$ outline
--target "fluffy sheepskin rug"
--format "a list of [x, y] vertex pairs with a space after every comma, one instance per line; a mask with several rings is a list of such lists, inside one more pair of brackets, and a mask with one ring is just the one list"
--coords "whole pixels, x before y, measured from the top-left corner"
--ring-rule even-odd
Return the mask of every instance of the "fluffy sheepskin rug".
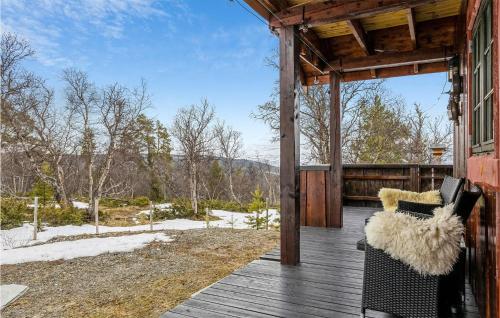
[[435, 208], [434, 216], [428, 219], [419, 219], [406, 213], [395, 213], [388, 211], [378, 212], [373, 215], [365, 228], [367, 241], [373, 248], [382, 249], [392, 257], [401, 261], [423, 275], [439, 275], [449, 273], [458, 258], [460, 250], [460, 243], [464, 228], [459, 217], [452, 214], [452, 204], [440, 208]]
[[438, 190], [429, 191], [420, 193], [389, 188], [383, 188], [379, 191], [378, 195], [382, 203], [383, 207], [385, 211], [390, 211], [394, 212], [397, 208], [398, 202], [400, 200], [415, 202], [419, 203], [438, 204], [442, 204], [442, 199], [440, 194]]

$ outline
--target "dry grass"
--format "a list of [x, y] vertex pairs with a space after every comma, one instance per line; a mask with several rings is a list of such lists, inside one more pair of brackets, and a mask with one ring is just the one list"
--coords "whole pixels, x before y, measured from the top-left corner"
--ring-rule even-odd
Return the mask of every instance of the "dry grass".
[[143, 249], [134, 252], [109, 254], [66, 261], [42, 262], [3, 266], [1, 276], [3, 284], [16, 283], [28, 285], [30, 289], [24, 296], [2, 312], [2, 317], [156, 317], [189, 297], [195, 292], [226, 276], [237, 268], [241, 267], [273, 247], [278, 241], [279, 233], [274, 231], [211, 229], [207, 230], [169, 231], [169, 235], [176, 234], [175, 241], [170, 243], [153, 243]]
[[[136, 215], [141, 211], [148, 210], [148, 207], [129, 206], [117, 207], [107, 207], [103, 206], [99, 208], [110, 217], [106, 219], [101, 223], [108, 226], [127, 226], [141, 224], [145, 224], [149, 222], [149, 218], [147, 216], [139, 217]], [[136, 223], [131, 220], [135, 217], [139, 223]]]

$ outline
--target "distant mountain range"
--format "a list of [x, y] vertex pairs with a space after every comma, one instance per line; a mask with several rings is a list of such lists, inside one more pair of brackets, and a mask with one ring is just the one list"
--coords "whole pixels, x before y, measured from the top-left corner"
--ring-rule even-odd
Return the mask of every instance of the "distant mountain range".
[[[263, 169], [267, 171], [271, 171], [273, 173], [278, 174], [279, 172], [279, 167], [270, 164], [249, 159], [235, 159], [234, 164], [234, 168], [237, 169], [243, 169], [258, 168]], [[182, 161], [183, 157], [184, 156], [180, 155], [175, 154], [177, 155], [172, 155], [172, 159], [174, 162], [178, 162]], [[218, 160], [222, 165], [226, 159], [221, 157], [220, 157], [213, 158]]]

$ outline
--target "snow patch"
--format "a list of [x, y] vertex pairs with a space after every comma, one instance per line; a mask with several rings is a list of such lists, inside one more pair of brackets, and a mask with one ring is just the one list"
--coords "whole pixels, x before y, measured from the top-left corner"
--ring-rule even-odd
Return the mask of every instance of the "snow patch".
[[72, 241], [67, 241], [27, 247], [7, 250], [3, 251], [0, 260], [0, 264], [16, 264], [28, 262], [43, 261], [52, 261], [62, 259], [66, 260], [80, 257], [95, 256], [106, 253], [127, 252], [142, 248], [154, 241], [169, 242], [173, 239], [163, 233], [144, 233], [140, 234], [113, 237], [84, 239]]
[[77, 208], [78, 209], [88, 209], [89, 205], [87, 202], [73, 201], [72, 200], [73, 207]]
[[[58, 236], [71, 236], [87, 234], [95, 234], [95, 226], [90, 224], [80, 225], [82, 226], [71, 225], [52, 227], [44, 227], [42, 231], [37, 234], [37, 241], [32, 241], [33, 231], [33, 225], [25, 223], [22, 227], [13, 228], [13, 229], [0, 231], [1, 247], [3, 250], [32, 245], [36, 243], [45, 242]], [[212, 210], [211, 214], [222, 219], [215, 221], [210, 221], [210, 227], [214, 228], [226, 228], [245, 229], [249, 228], [247, 223], [247, 217], [253, 213], [243, 213], [218, 210]], [[174, 219], [172, 220], [166, 220], [154, 223], [153, 230], [185, 230], [206, 228], [206, 221], [196, 221], [185, 219]], [[99, 226], [99, 233], [126, 232], [138, 232], [150, 230], [150, 224], [138, 225], [122, 227]], [[269, 215], [270, 225], [280, 214], [274, 209], [269, 209]], [[260, 215], [265, 217], [265, 211]], [[164, 208], [168, 208], [166, 203]]]

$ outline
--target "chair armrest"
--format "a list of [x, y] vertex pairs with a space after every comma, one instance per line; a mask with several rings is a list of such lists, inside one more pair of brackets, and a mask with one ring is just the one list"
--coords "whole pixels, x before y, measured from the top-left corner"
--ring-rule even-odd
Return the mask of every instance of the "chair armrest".
[[433, 215], [421, 213], [410, 211], [404, 211], [402, 210], [397, 212], [401, 213], [405, 213], [420, 219], [427, 219], [433, 217]]
[[398, 203], [397, 211], [407, 211], [419, 213], [432, 215], [435, 208], [442, 207], [442, 205], [438, 204], [434, 204], [420, 203], [402, 200], [401, 199]]

